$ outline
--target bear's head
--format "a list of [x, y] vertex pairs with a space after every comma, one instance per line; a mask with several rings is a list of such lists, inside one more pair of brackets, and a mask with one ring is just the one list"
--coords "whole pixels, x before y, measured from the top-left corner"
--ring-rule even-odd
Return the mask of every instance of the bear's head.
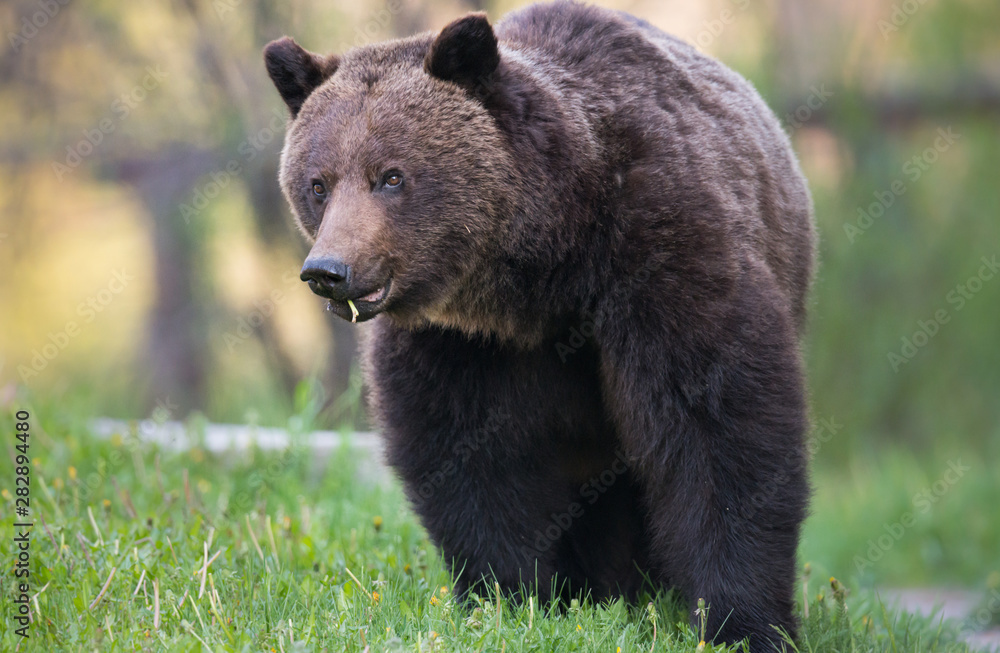
[[486, 102], [501, 62], [496, 36], [483, 14], [473, 14], [449, 24], [439, 35], [423, 35], [351, 50], [342, 55], [322, 56], [308, 52], [288, 37], [270, 43], [264, 50], [266, 69], [291, 113], [281, 164], [280, 183], [300, 227], [312, 245], [300, 275], [316, 293], [330, 300], [330, 309], [342, 318], [361, 321], [384, 312], [403, 322], [423, 321], [448, 311], [461, 287], [501, 249], [505, 226], [512, 212], [508, 204], [517, 183], [516, 166]]

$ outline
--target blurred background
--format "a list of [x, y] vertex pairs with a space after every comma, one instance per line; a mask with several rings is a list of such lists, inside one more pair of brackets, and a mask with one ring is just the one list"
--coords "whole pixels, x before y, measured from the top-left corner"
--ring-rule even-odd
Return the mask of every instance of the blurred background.
[[[0, 147], [0, 406], [21, 395], [81, 409], [89, 415], [134, 418], [203, 414], [211, 421], [283, 426], [296, 411], [304, 387], [319, 398], [319, 428], [366, 428], [351, 325], [328, 318], [319, 299], [296, 277], [307, 248], [292, 223], [275, 178], [286, 113], [262, 66], [261, 46], [287, 33], [311, 50], [330, 52], [443, 26], [466, 11], [486, 10], [494, 21], [523, 2], [455, 0], [176, 0], [165, 2], [9, 0], [0, 7], [0, 108], [5, 122]], [[754, 83], [785, 124], [814, 193], [821, 255], [805, 349], [816, 429], [813, 436], [816, 499], [804, 546], [808, 557], [867, 582], [1000, 586], [1000, 471], [1000, 15], [996, 0], [816, 0], [623, 0], [598, 3], [637, 14], [727, 63]], [[919, 519], [884, 559], [869, 550], [907, 510]]]

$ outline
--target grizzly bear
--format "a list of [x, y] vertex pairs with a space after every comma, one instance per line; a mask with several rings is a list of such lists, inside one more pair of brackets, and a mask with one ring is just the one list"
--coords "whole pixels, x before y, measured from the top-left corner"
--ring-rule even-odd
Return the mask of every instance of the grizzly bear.
[[280, 185], [311, 247], [300, 275], [341, 319], [367, 321], [363, 365], [390, 464], [400, 477], [415, 510], [454, 572], [458, 594], [493, 586], [550, 598], [636, 596], [647, 584], [677, 589], [692, 607], [700, 597], [709, 604], [708, 635], [729, 643], [749, 637], [751, 651], [781, 646], [780, 628], [794, 637], [793, 592], [799, 531], [807, 506], [805, 390], [799, 349], [814, 251], [811, 199], [787, 138], [772, 112], [746, 80], [678, 39], [626, 14], [562, 0], [514, 11], [492, 27], [484, 14], [469, 14], [441, 30], [326, 56], [309, 53], [286, 36], [266, 46], [266, 69], [291, 113], [280, 169]]

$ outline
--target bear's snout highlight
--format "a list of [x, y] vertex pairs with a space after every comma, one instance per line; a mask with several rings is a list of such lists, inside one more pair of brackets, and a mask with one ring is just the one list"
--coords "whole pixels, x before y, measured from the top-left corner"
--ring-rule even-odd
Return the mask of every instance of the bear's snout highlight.
[[308, 284], [311, 290], [317, 295], [339, 301], [345, 301], [350, 298], [349, 292], [351, 277], [351, 267], [342, 261], [332, 257], [311, 257], [306, 259], [300, 274], [300, 279]]
[[306, 259], [300, 274], [301, 280], [307, 283], [314, 293], [330, 300], [328, 310], [352, 322], [365, 321], [380, 313], [384, 308], [391, 284], [391, 277], [356, 274], [350, 265], [334, 257], [312, 255]]

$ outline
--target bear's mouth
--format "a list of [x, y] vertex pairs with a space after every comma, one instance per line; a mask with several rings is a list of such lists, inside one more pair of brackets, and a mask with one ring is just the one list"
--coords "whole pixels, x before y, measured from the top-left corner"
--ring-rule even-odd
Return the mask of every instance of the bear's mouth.
[[328, 304], [327, 310], [346, 320], [353, 322], [363, 322], [374, 317], [382, 311], [388, 297], [392, 279], [388, 278], [385, 283], [370, 292], [356, 297], [343, 300], [337, 300], [331, 299]]

